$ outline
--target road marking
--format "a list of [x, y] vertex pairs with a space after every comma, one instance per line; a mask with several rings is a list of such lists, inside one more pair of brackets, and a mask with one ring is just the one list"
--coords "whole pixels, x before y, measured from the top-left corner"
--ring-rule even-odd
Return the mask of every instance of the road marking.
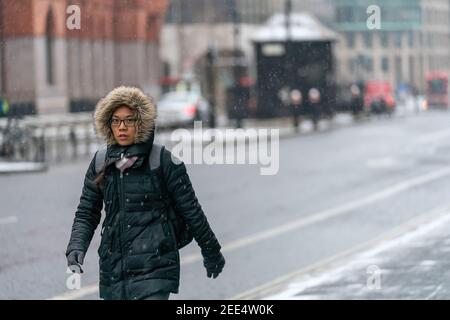
[[[228, 252], [288, 233], [292, 231], [306, 227], [331, 218], [346, 214], [353, 210], [363, 207], [380, 200], [385, 199], [399, 193], [412, 188], [441, 178], [450, 175], [450, 166], [442, 169], [400, 182], [379, 192], [373, 194], [361, 199], [333, 208], [322, 211], [293, 221], [249, 236], [244, 237], [233, 242], [227, 244], [222, 247], [222, 252]], [[192, 254], [181, 258], [181, 266], [203, 260], [201, 254]], [[78, 290], [77, 298], [91, 293], [89, 290], [83, 295], [84, 288]], [[53, 297], [52, 299], [56, 299], [64, 295]]]
[[[84, 287], [79, 288], [81, 289], [76, 290], [72, 290], [69, 292], [64, 293], [53, 297], [46, 300], [75, 300], [91, 294], [97, 293], [99, 290], [99, 288], [97, 284], [94, 284]], [[187, 256], [180, 261], [181, 266], [189, 264], [198, 261], [202, 259], [201, 255], [196, 254], [192, 254], [192, 255]]]
[[425, 298], [425, 300], [429, 300], [435, 297], [438, 292], [441, 291], [442, 287], [443, 289], [443, 285], [442, 284], [438, 286], [430, 295]]
[[308, 215], [308, 216], [262, 232], [243, 238], [224, 246], [224, 251], [230, 251], [274, 237], [298, 229], [341, 215], [345, 214], [351, 211], [365, 206], [375, 202], [392, 196], [401, 192], [446, 176], [450, 175], [450, 167], [439, 170], [414, 178], [398, 183], [381, 191], [359, 200], [353, 201], [338, 207], [325, 210], [315, 214]]
[[54, 297], [46, 300], [74, 300], [90, 294], [94, 294], [94, 293], [98, 292], [98, 285], [94, 284], [96, 285], [90, 285], [82, 288], [78, 290], [71, 290], [71, 291]]
[[10, 216], [8, 217], [0, 218], [0, 225], [5, 224], [17, 223], [18, 221], [18, 220], [17, 216]]
[[286, 285], [306, 276], [314, 273], [319, 274], [319, 278], [314, 280], [310, 280], [304, 284], [300, 282], [293, 288], [284, 291], [283, 296], [293, 295], [300, 292], [309, 287], [322, 283], [326, 276], [325, 270], [338, 273], [339, 270], [351, 268], [352, 258], [355, 254], [363, 252], [365, 258], [373, 256], [392, 247], [400, 242], [395, 242], [395, 238], [404, 237], [408, 239], [421, 235], [440, 225], [444, 222], [450, 219], [450, 207], [438, 207], [409, 220], [402, 224], [386, 232], [379, 236], [358, 245], [300, 269], [279, 277], [271, 281], [234, 296], [229, 300], [243, 300], [269, 298], [277, 292], [279, 293]]

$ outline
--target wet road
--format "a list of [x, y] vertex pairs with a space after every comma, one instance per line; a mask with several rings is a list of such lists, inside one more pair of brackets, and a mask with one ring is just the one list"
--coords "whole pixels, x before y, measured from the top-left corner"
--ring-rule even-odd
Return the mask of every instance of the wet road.
[[[280, 143], [280, 165], [278, 175], [261, 177], [258, 165], [193, 165], [188, 168], [194, 186], [210, 222], [223, 246], [227, 264], [223, 273], [215, 280], [207, 279], [196, 244], [192, 244], [182, 252], [182, 268], [180, 292], [171, 299], [225, 299], [233, 297], [245, 298], [255, 295], [276, 279], [288, 280], [297, 272], [359, 246], [434, 209], [450, 205], [448, 194], [450, 189], [450, 113], [430, 112], [418, 116], [377, 119], [334, 130], [283, 138]], [[1, 193], [0, 234], [0, 299], [43, 299], [50, 298], [97, 299], [96, 284], [98, 280], [97, 249], [99, 242], [98, 229], [86, 259], [81, 290], [69, 291], [66, 287], [65, 251], [75, 208], [78, 204], [83, 177], [89, 161], [52, 167], [48, 173], [0, 176]]]

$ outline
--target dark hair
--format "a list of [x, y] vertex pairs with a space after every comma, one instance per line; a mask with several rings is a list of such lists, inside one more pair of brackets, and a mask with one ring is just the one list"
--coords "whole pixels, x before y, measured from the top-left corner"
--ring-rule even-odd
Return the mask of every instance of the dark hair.
[[104, 164], [103, 165], [103, 166], [99, 172], [98, 172], [94, 181], [98, 188], [101, 188], [102, 184], [103, 184], [105, 176], [106, 164], [106, 160]]

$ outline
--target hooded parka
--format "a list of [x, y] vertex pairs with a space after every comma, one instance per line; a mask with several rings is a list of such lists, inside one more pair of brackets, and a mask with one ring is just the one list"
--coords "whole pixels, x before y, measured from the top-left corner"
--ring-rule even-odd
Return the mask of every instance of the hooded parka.
[[[106, 299], [143, 299], [159, 291], [178, 293], [180, 272], [180, 260], [172, 225], [168, 217], [168, 207], [172, 206], [176, 214], [182, 215], [203, 253], [215, 253], [220, 251], [220, 246], [198, 201], [186, 171], [185, 165], [168, 151], [164, 151], [160, 167], [154, 170], [149, 169], [148, 160], [154, 141], [156, 111], [153, 101], [136, 88], [120, 87], [111, 92], [97, 104], [94, 114], [95, 131], [107, 144], [103, 181], [99, 186], [94, 182], [99, 172], [95, 172], [95, 156], [92, 160], [86, 173], [80, 201], [76, 211], [66, 255], [73, 250], [87, 251], [95, 230], [101, 219], [101, 212], [104, 205], [105, 217], [101, 231], [101, 243], [98, 249], [100, 268], [100, 297]], [[129, 106], [137, 118], [135, 143], [126, 147], [118, 145], [115, 141], [110, 126], [110, 120], [116, 108], [123, 105]], [[136, 162], [121, 174], [114, 164], [123, 155], [127, 157], [138, 156]]]

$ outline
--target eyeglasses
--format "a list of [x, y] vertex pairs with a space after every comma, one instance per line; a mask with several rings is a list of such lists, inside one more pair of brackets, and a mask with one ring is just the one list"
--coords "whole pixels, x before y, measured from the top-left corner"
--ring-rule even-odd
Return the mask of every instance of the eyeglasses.
[[112, 127], [120, 127], [120, 126], [123, 121], [126, 127], [130, 127], [135, 126], [137, 119], [132, 118], [128, 118], [123, 120], [116, 118], [112, 118], [110, 122]]

